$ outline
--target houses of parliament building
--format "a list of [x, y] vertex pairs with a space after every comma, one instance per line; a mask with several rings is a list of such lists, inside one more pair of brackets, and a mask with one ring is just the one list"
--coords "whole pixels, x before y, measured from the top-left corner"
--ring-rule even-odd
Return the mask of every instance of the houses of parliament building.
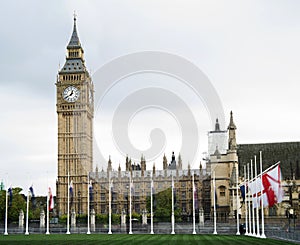
[[[92, 192], [91, 206], [97, 214], [108, 214], [108, 206], [110, 180], [113, 184], [112, 199], [112, 213], [120, 214], [128, 209], [128, 198], [131, 179], [134, 187], [132, 211], [139, 214], [147, 210], [147, 200], [151, 192], [151, 180], [153, 179], [155, 194], [171, 187], [173, 178], [176, 192], [176, 205], [181, 211], [181, 215], [192, 215], [192, 201], [193, 195], [197, 200], [198, 210], [202, 209], [207, 220], [211, 217], [212, 209], [212, 198], [214, 194], [212, 186], [212, 172], [215, 172], [217, 209], [220, 218], [228, 219], [237, 211], [242, 214], [242, 209], [236, 205], [234, 192], [238, 183], [242, 181], [243, 175], [241, 171], [245, 162], [239, 167], [239, 157], [246, 161], [251, 159], [245, 159], [247, 149], [242, 145], [238, 145], [236, 139], [236, 126], [231, 112], [230, 121], [227, 130], [221, 130], [217, 118], [214, 130], [208, 133], [208, 155], [206, 161], [206, 168], [202, 168], [201, 162], [197, 169], [182, 169], [183, 161], [179, 153], [171, 155], [168, 161], [166, 154], [162, 160], [163, 170], [157, 170], [155, 164], [146, 170], [146, 158], [142, 155], [139, 164], [132, 163], [128, 155], [124, 161], [124, 166], [119, 165], [118, 170], [113, 170], [111, 159], [109, 158], [106, 170], [93, 170], [93, 130], [94, 108], [94, 87], [91, 76], [85, 66], [84, 51], [78, 36], [76, 22], [75, 16], [72, 35], [67, 47], [67, 54], [65, 64], [58, 72], [56, 84], [56, 106], [58, 122], [58, 168], [56, 197], [57, 203], [56, 208], [59, 216], [67, 214], [69, 184], [72, 183], [73, 195], [70, 209], [79, 214], [86, 214], [88, 202], [88, 191], [89, 179], [91, 180], [93, 193]], [[299, 210], [299, 176], [293, 175], [289, 180], [294, 184], [292, 192], [289, 196], [295, 203], [290, 200], [285, 200]], [[294, 149], [297, 159], [299, 155], [300, 144], [296, 144]], [[193, 174], [197, 194], [193, 194], [192, 178]], [[298, 166], [298, 162], [293, 161], [294, 170]], [[279, 208], [275, 211], [281, 215], [283, 209]], [[289, 192], [291, 185], [286, 184]], [[239, 148], [243, 150], [239, 155]]]

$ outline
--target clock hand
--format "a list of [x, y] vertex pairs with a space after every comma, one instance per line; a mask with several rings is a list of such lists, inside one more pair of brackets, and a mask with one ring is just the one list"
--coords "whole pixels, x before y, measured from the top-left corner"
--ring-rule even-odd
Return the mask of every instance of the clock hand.
[[72, 96], [73, 92], [72, 90], [71, 93], [70, 93], [64, 97], [66, 99], [71, 96]]

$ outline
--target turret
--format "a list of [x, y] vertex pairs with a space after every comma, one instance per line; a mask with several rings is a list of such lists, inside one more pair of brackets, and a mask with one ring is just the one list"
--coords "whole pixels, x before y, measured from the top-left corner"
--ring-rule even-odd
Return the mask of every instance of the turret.
[[166, 170], [168, 167], [167, 159], [164, 153], [163, 160], [163, 170]]
[[180, 153], [179, 152], [178, 159], [178, 164], [177, 168], [178, 170], [182, 170], [182, 161]]
[[230, 122], [228, 128], [228, 150], [230, 151], [235, 150], [237, 149], [236, 136], [236, 132], [235, 132], [237, 128], [236, 127], [235, 123], [233, 121], [233, 114], [231, 110], [230, 117]]
[[112, 167], [111, 156], [109, 156], [108, 164], [107, 168], [107, 172], [111, 172], [112, 171]]

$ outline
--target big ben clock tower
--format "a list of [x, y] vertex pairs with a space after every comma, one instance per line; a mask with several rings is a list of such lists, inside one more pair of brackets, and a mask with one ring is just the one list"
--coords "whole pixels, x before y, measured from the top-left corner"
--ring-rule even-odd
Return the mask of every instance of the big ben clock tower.
[[86, 213], [87, 207], [87, 174], [92, 171], [93, 155], [93, 127], [94, 105], [93, 106], [94, 89], [91, 77], [89, 74], [85, 65], [84, 55], [84, 51], [79, 40], [76, 27], [76, 16], [74, 16], [74, 23], [73, 32], [67, 48], [67, 54], [65, 64], [58, 73], [56, 85], [57, 97], [57, 104], [56, 104], [58, 119], [58, 171], [56, 196], [59, 215], [67, 214], [68, 179], [72, 182], [73, 188], [73, 196], [70, 200], [70, 210], [74, 210], [77, 214]]

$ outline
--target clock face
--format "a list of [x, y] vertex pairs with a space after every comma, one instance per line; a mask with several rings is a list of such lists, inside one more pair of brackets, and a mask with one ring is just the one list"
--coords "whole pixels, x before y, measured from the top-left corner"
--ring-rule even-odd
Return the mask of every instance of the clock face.
[[63, 92], [63, 96], [64, 100], [66, 100], [68, 102], [74, 102], [79, 98], [80, 92], [77, 88], [73, 86], [70, 86], [66, 88]]

